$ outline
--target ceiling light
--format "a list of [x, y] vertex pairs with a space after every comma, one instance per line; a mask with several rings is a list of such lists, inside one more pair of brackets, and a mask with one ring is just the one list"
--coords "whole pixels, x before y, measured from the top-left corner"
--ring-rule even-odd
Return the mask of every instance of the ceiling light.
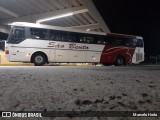
[[83, 10], [79, 10], [68, 13], [55, 16], [41, 19], [36, 21], [36, 23], [42, 23], [43, 22], [52, 20], [61, 18], [71, 16], [77, 14], [88, 12], [88, 9], [81, 9]]
[[52, 17], [41, 19], [36, 21], [36, 23], [42, 23], [43, 22], [52, 20], [61, 18], [71, 16], [74, 14], [72, 13], [66, 13], [68, 14], [64, 14]]

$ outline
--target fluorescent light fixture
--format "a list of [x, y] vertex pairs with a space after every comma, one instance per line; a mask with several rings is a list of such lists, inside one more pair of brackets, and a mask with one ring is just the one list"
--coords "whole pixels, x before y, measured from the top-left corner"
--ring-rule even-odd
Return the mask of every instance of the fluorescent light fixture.
[[79, 10], [68, 13], [55, 16], [47, 18], [41, 19], [36, 21], [36, 23], [42, 23], [43, 22], [52, 20], [61, 18], [71, 16], [77, 14], [88, 12], [88, 9], [81, 9], [83, 10]]
[[41, 19], [36, 21], [36, 23], [42, 23], [43, 22], [52, 20], [61, 18], [71, 16], [74, 14], [72, 13], [66, 13], [68, 14], [64, 14], [52, 17]]

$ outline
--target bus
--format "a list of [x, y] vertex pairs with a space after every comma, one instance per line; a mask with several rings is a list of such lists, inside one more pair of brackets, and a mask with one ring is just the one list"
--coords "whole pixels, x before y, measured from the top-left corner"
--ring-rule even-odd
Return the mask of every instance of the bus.
[[139, 63], [144, 61], [144, 47], [143, 38], [139, 36], [110, 33], [99, 32], [85, 31], [77, 30], [69, 28], [52, 26], [48, 25], [30, 23], [22, 22], [15, 22], [11, 24], [11, 28], [10, 33], [6, 42], [5, 49], [5, 53], [8, 61], [13, 62], [23, 62], [34, 63], [35, 66], [41, 66], [48, 63], [91, 63], [95, 64], [99, 63], [104, 65], [113, 64], [119, 66], [135, 63]]

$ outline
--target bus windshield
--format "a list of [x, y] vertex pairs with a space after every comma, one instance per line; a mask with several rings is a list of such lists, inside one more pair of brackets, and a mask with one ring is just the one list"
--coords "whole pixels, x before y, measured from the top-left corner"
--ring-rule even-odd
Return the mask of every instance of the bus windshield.
[[24, 41], [26, 37], [25, 36], [25, 28], [12, 28], [8, 37], [7, 42], [8, 43], [18, 44], [19, 43], [23, 41], [23, 39]]

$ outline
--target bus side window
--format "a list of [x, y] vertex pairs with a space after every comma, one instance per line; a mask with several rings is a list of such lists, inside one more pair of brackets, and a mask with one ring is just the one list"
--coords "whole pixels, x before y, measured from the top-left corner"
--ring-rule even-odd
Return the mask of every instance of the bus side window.
[[49, 32], [48, 39], [51, 40], [55, 40], [55, 30], [49, 30]]
[[31, 34], [31, 38], [36, 39], [43, 39], [41, 40], [46, 39], [47, 39], [48, 35], [48, 33], [47, 29], [35, 28], [30, 28]]
[[95, 44], [96, 43], [95, 38], [96, 37], [92, 34], [82, 34], [80, 38], [80, 42], [82, 43]]
[[106, 36], [102, 36], [102, 44], [103, 44], [107, 45], [110, 44], [111, 40]]
[[125, 46], [132, 47], [133, 47], [133, 39], [131, 38], [126, 39], [128, 38], [126, 38], [125, 42]]
[[17, 28], [16, 27], [13, 31], [13, 36], [10, 38], [12, 39], [11, 42], [14, 43], [18, 43], [23, 41], [23, 39], [24, 41], [26, 37], [25, 36], [25, 29]]
[[80, 39], [80, 43], [86, 43], [86, 37], [85, 36], [81, 36]]
[[102, 44], [107, 45], [111, 43], [111, 38], [107, 36], [100, 36], [100, 42], [99, 40], [100, 44]]
[[69, 32], [68, 41], [69, 42], [80, 42], [78, 41], [79, 39], [78, 34], [73, 32]]
[[68, 40], [68, 32], [64, 31], [57, 31], [59, 30], [55, 31], [54, 37], [55, 39], [53, 40], [58, 41], [62, 41], [67, 42]]
[[96, 43], [94, 41], [94, 37], [90, 36], [88, 37], [86, 37], [86, 42], [90, 44]]
[[97, 44], [103, 44], [104, 40], [102, 36], [96, 36], [95, 40], [96, 38], [95, 42], [96, 41]]
[[47, 31], [48, 30], [45, 30], [41, 31], [41, 32], [39, 36], [40, 36], [40, 39], [47, 39], [48, 34]]
[[122, 38], [118, 37], [112, 40], [112, 44], [115, 46], [125, 46], [125, 38]]
[[68, 32], [64, 31], [62, 32], [61, 33], [61, 41], [68, 42]]

